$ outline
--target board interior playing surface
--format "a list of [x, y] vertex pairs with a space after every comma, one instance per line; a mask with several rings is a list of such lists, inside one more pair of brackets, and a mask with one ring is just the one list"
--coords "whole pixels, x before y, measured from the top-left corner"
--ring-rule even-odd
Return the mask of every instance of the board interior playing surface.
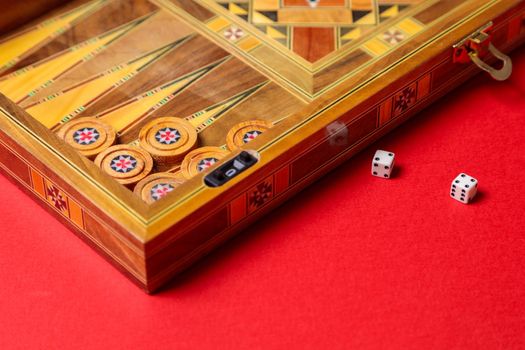
[[[171, 116], [182, 118], [198, 133], [198, 146], [235, 150], [235, 144], [227, 139], [233, 127], [252, 122], [270, 129], [305, 108], [318, 97], [344, 83], [350, 90], [386, 68], [381, 59], [403, 58], [403, 47], [413, 38], [424, 33], [433, 23], [473, 4], [442, 0], [227, 0], [98, 0], [73, 2], [0, 41], [0, 92], [16, 103], [43, 125], [57, 133], [68, 122], [86, 117], [93, 117], [115, 129], [118, 144], [137, 146], [142, 127], [160, 117]], [[103, 143], [97, 130], [86, 127], [67, 137], [87, 148]], [[416, 90], [408, 87], [394, 107], [394, 114], [407, 109], [415, 97]], [[181, 156], [168, 163], [158, 159], [155, 171], [170, 172], [180, 168]], [[269, 130], [254, 127], [236, 138], [247, 143]], [[182, 138], [177, 130], [168, 128], [158, 131]], [[219, 160], [208, 156], [209, 162], [199, 172]]]
[[312, 1], [292, 0], [215, 1], [209, 0], [179, 2], [135, 0], [95, 0], [74, 2], [65, 10], [4, 39], [0, 44], [0, 91], [44, 125], [55, 131], [72, 119], [85, 116], [96, 117], [115, 128], [119, 143], [136, 144], [140, 128], [151, 119], [167, 115], [185, 118], [198, 130], [201, 145], [226, 147], [225, 135], [234, 124], [251, 120], [260, 120], [276, 124], [302, 108], [308, 102], [342, 81], [370, 67], [377, 60], [425, 29], [425, 9], [439, 4], [443, 17], [450, 9], [446, 1], [431, 0], [391, 1], [360, 0], [351, 2], [347, 0]]

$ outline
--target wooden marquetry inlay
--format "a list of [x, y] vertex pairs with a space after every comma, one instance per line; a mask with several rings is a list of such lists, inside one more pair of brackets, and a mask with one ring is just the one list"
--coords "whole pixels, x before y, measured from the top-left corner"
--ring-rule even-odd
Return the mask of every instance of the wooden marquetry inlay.
[[73, 199], [69, 198], [69, 217], [73, 223], [77, 225], [80, 228], [84, 228], [84, 213], [82, 207], [76, 202]]
[[287, 165], [278, 170], [274, 175], [274, 193], [276, 196], [281, 194], [287, 191], [290, 185], [290, 169], [288, 165]]
[[52, 208], [80, 229], [84, 229], [84, 215], [82, 207], [77, 202], [71, 198], [58, 186], [46, 178], [37, 171], [31, 168], [30, 170], [32, 183], [32, 189]]
[[4, 169], [8, 174], [12, 176], [26, 186], [30, 186], [31, 182], [31, 175], [29, 170], [29, 166], [18, 156], [12, 151], [8, 145], [3, 143], [1, 137], [1, 132], [0, 135], [0, 168]]
[[[354, 2], [339, 0], [320, 0], [310, 1], [296, 0], [275, 1], [259, 0], [209, 0], [203, 2], [211, 9], [225, 16], [212, 22], [212, 29], [221, 31], [226, 25], [226, 15], [233, 21], [236, 17], [242, 20], [266, 39], [270, 40], [280, 49], [287, 49], [293, 54], [310, 63], [316, 62], [346, 45], [360, 38], [380, 23], [396, 17], [421, 1], [392, 1], [387, 4], [378, 4], [374, 1], [360, 1]], [[240, 28], [236, 32], [243, 33]]]
[[247, 195], [248, 211], [249, 215], [262, 207], [273, 199], [274, 193], [274, 181], [273, 176], [270, 176], [249, 190], [248, 189]]
[[[175, 1], [161, 0], [169, 10], [182, 16], [195, 25], [206, 29], [213, 39], [236, 50], [258, 67], [275, 77], [285, 89], [303, 99], [312, 99], [324, 92], [336, 87], [342, 80], [359, 74], [359, 68], [336, 73], [339, 69], [338, 65], [351, 57], [360, 56], [360, 67], [377, 61], [412, 39], [427, 29], [427, 24], [417, 19], [415, 14], [444, 1], [436, 0], [394, 0], [387, 3], [369, 0], [355, 2], [330, 0], [304, 1], [193, 0], [215, 15], [205, 21], [201, 21], [171, 4]], [[446, 7], [436, 6], [433, 14], [438, 17], [446, 14]]]
[[417, 81], [417, 100], [419, 101], [429, 95], [431, 91], [431, 75], [430, 73], [425, 75]]
[[233, 225], [245, 218], [247, 214], [247, 195], [248, 194], [244, 193], [238, 197], [230, 202], [229, 206], [230, 208], [230, 225]]
[[[455, 63], [453, 45], [490, 22], [488, 39], [506, 54], [525, 40], [525, 5], [524, 1], [384, 0], [73, 0], [0, 38], [0, 171], [16, 181], [77, 232], [149, 291], [160, 286], [163, 282], [277, 204], [381, 136], [475, 73], [475, 65]], [[244, 150], [255, 157], [240, 156]]]
[[379, 126], [381, 126], [387, 123], [391, 120], [392, 116], [392, 98], [388, 98], [380, 104], [379, 109]]
[[32, 186], [34, 191], [43, 198], [47, 198], [46, 190], [43, 176], [39, 174], [36, 170], [30, 169], [32, 182]]
[[396, 117], [404, 113], [409, 109], [416, 103], [417, 99], [417, 83], [412, 83], [404, 88], [393, 96], [393, 116]]
[[70, 213], [69, 208], [69, 202], [68, 198], [61, 189], [60, 189], [48, 180], [44, 180], [45, 197], [49, 204], [62, 214], [68, 218]]

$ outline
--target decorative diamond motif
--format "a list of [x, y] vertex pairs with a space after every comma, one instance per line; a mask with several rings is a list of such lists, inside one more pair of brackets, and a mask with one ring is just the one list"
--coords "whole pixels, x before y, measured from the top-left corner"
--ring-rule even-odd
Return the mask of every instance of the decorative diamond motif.
[[55, 207], [56, 208], [61, 211], [66, 211], [67, 209], [67, 204], [66, 199], [60, 191], [60, 190], [56, 188], [56, 187], [52, 185], [47, 188], [47, 193], [48, 199]]
[[395, 97], [394, 105], [395, 107], [394, 109], [397, 115], [406, 111], [409, 107], [415, 103], [416, 99], [416, 90], [411, 86], [405, 88], [402, 92]]
[[121, 155], [117, 157], [116, 157], [112, 160], [110, 165], [111, 169], [117, 172], [123, 173], [127, 173], [131, 171], [136, 167], [137, 163], [136, 159], [134, 157], [127, 155]]
[[383, 40], [387, 42], [392, 45], [395, 45], [399, 43], [404, 40], [405, 40], [405, 35], [400, 30], [393, 28], [390, 29], [383, 33]]
[[262, 134], [262, 132], [257, 130], [252, 130], [254, 131], [247, 132], [243, 137], [243, 142], [246, 143], [250, 142], [251, 141], [257, 137]]
[[100, 137], [100, 135], [98, 131], [94, 128], [82, 128], [84, 129], [77, 130], [73, 135], [74, 141], [79, 144], [82, 145], [90, 145], [96, 142]]
[[164, 197], [169, 193], [173, 191], [175, 187], [170, 184], [161, 183], [156, 185], [151, 189], [150, 194], [151, 192], [151, 197], [156, 201]]
[[176, 129], [167, 127], [163, 129], [161, 129], [156, 133], [155, 137], [158, 142], [162, 144], [169, 145], [176, 143], [181, 137], [180, 132]]
[[255, 209], [259, 208], [272, 198], [273, 194], [273, 188], [272, 183], [266, 181], [257, 185], [252, 191], [249, 195], [249, 204], [250, 208]]
[[245, 35], [244, 34], [243, 30], [235, 26], [232, 26], [230, 27], [224, 31], [224, 37], [229, 40], [231, 41], [235, 41], [243, 37]]
[[205, 170], [213, 165], [218, 162], [218, 160], [217, 158], [213, 158], [209, 157], [211, 158], [205, 158], [199, 161], [198, 165], [197, 166], [198, 171], [201, 172]]

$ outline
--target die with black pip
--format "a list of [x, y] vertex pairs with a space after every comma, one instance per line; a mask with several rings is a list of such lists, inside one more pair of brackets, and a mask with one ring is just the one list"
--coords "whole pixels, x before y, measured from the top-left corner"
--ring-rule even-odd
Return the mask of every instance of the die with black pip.
[[372, 163], [372, 169], [371, 171], [373, 176], [384, 178], [390, 178], [394, 165], [395, 158], [395, 154], [392, 152], [381, 150], [377, 150], [374, 156]]
[[450, 192], [450, 196], [458, 201], [462, 203], [467, 204], [473, 199], [477, 192], [478, 180], [464, 173], [461, 173], [453, 180], [451, 185]]

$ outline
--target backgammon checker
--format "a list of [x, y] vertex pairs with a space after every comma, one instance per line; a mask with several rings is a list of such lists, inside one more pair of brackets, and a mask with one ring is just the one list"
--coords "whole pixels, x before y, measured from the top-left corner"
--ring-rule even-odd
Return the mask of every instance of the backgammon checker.
[[63, 139], [80, 153], [88, 158], [93, 159], [99, 154], [111, 146], [116, 142], [116, 132], [111, 126], [104, 123], [95, 118], [84, 117], [76, 119], [64, 125], [56, 134]]
[[126, 145], [116, 145], [107, 149], [98, 155], [94, 162], [99, 167], [108, 175], [113, 178], [121, 184], [132, 187], [132, 188], [140, 181], [150, 174], [153, 168], [153, 159], [149, 153], [138, 147]]
[[260, 135], [273, 126], [271, 123], [264, 121], [257, 121], [253, 121], [243, 122], [233, 127], [228, 133], [226, 137], [227, 146], [230, 150], [234, 151], [238, 148], [240, 148]]
[[179, 171], [174, 173], [158, 173], [150, 175], [139, 182], [135, 187], [134, 192], [148, 203], [152, 203], [163, 198], [177, 187], [186, 181], [183, 175]]
[[502, 81], [513, 71], [508, 53], [525, 41], [524, 1], [391, 0], [270, 1], [248, 0], [84, 0], [63, 2], [58, 9], [54, 0], [46, 10], [41, 2], [27, 3], [26, 23], [0, 16], [0, 23], [15, 29], [0, 38], [0, 170], [146, 291], [155, 291], [173, 276], [316, 179], [481, 70]]
[[229, 152], [225, 150], [218, 147], [202, 147], [191, 152], [187, 154], [183, 161], [181, 165], [181, 172], [187, 179], [191, 179], [200, 173], [205, 171], [212, 166], [217, 163], [222, 159], [228, 156]]
[[140, 146], [152, 155], [156, 162], [157, 169], [164, 168], [171, 168], [175, 163], [180, 162], [185, 155], [197, 146], [197, 133], [194, 127], [188, 122], [183, 119], [172, 117], [161, 117], [153, 120], [141, 129], [139, 136]]

